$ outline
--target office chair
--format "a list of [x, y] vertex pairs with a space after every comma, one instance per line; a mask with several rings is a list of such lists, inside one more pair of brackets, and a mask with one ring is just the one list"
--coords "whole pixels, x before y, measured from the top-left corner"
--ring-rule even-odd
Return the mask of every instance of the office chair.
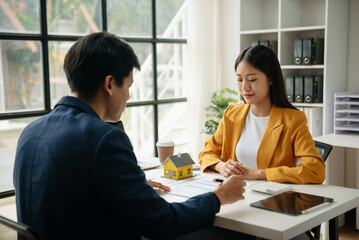
[[36, 231], [36, 230], [29, 226], [25, 224], [16, 222], [7, 218], [0, 216], [0, 224], [4, 225], [9, 228], [14, 230], [24, 237], [29, 240], [40, 240], [39, 234]]
[[[320, 155], [324, 161], [324, 163], [332, 150], [333, 146], [322, 142], [316, 141], [314, 140], [316, 146]], [[320, 238], [320, 225], [316, 227], [315, 227], [310, 230], [309, 229], [306, 233], [310, 240], [319, 240]]]
[[324, 161], [325, 162], [326, 160], [333, 148], [333, 146], [322, 142], [316, 141], [314, 139], [315, 145], [317, 148], [319, 152], [319, 153]]

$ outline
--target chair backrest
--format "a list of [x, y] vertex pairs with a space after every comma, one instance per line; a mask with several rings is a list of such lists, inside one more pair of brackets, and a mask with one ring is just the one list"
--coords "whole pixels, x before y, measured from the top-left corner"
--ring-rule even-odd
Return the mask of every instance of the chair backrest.
[[327, 158], [332, 150], [333, 146], [322, 142], [317, 141], [313, 141], [315, 142], [315, 146], [316, 146], [319, 152], [319, 153], [324, 161], [326, 161]]
[[38, 240], [40, 239], [39, 235], [36, 231], [36, 230], [29, 226], [25, 224], [16, 222], [7, 218], [0, 216], [0, 224], [4, 225], [9, 228], [14, 230], [24, 237], [29, 240]]

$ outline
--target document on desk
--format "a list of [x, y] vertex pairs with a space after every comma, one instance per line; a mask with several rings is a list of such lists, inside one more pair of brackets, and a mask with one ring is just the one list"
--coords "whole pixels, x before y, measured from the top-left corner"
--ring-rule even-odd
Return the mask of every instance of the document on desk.
[[161, 177], [152, 179], [151, 180], [159, 182], [172, 188], [170, 192], [163, 193], [166, 194], [175, 195], [177, 196], [189, 198], [200, 194], [212, 191], [221, 183], [217, 182], [213, 182], [213, 175], [203, 174], [198, 174], [190, 178], [179, 180], [173, 180]]

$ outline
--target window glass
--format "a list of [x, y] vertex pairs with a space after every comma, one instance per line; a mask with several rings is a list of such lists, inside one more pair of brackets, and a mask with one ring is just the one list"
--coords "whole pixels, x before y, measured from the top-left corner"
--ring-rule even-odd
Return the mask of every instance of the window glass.
[[151, 44], [145, 43], [146, 44], [140, 43], [130, 43], [139, 59], [141, 66], [141, 72], [136, 69], [134, 71], [134, 82], [130, 89], [131, 93], [131, 97], [129, 101], [149, 100], [153, 100], [153, 72], [152, 49]]
[[157, 58], [158, 62], [157, 67], [158, 96], [158, 99], [166, 99], [171, 98], [186, 97], [187, 93], [186, 87], [189, 85], [185, 83], [185, 79], [189, 79], [182, 76], [185, 74], [185, 67], [184, 62], [186, 58], [186, 44], [157, 44]]
[[164, 0], [156, 0], [156, 31], [158, 37], [169, 38], [181, 38], [187, 36], [187, 27], [186, 23], [187, 13], [187, 5], [185, 0], [170, 0], [172, 1]]
[[107, 11], [108, 27], [108, 31], [113, 33], [122, 37], [127, 36], [152, 36], [151, 15], [151, 0], [107, 0]]
[[2, 191], [13, 190], [13, 169], [15, 157], [16, 148], [19, 136], [24, 128], [31, 122], [37, 118], [22, 118], [24, 119], [2, 120], [0, 122], [0, 192]]
[[72, 95], [70, 88], [68, 85], [67, 79], [65, 73], [63, 69], [64, 59], [66, 54], [69, 49], [75, 42], [61, 41], [50, 41], [49, 44], [49, 69], [50, 75], [51, 107], [53, 108], [56, 103], [64, 96], [68, 95]]
[[[67, 52], [74, 42], [63, 41], [61, 42], [57, 41], [49, 42], [49, 55], [50, 69], [51, 103], [52, 108], [60, 100], [62, 96], [68, 95], [72, 95], [71, 91], [68, 85], [66, 76], [63, 67], [64, 59]], [[130, 89], [131, 93], [131, 99], [128, 101], [149, 100], [153, 99], [153, 87], [152, 76], [153, 72], [151, 44], [130, 43], [139, 59], [141, 66], [141, 71], [134, 69], [134, 82]]]
[[188, 124], [188, 102], [178, 102], [180, 103], [162, 104], [158, 105], [159, 113], [159, 118], [158, 122], [159, 132], [159, 139], [169, 139], [175, 141], [175, 146], [174, 153], [183, 152], [187, 152], [189, 148], [188, 141], [188, 136], [190, 136]]
[[101, 31], [102, 30], [101, 1], [97, 0], [47, 0], [47, 22], [48, 30], [49, 34], [66, 35], [75, 35], [82, 34], [84, 35], [89, 33]]
[[0, 0], [0, 32], [23, 33], [40, 33], [40, 0]]
[[41, 46], [40, 42], [34, 41], [0, 40], [0, 47], [1, 56], [0, 61], [0, 113], [15, 111], [23, 111], [44, 109], [43, 78]]
[[134, 152], [139, 156], [154, 156], [154, 131], [153, 124], [154, 126], [153, 113], [153, 106], [142, 106], [140, 107], [127, 107], [122, 114], [121, 119], [124, 125], [125, 132], [129, 137], [132, 144], [134, 148]]

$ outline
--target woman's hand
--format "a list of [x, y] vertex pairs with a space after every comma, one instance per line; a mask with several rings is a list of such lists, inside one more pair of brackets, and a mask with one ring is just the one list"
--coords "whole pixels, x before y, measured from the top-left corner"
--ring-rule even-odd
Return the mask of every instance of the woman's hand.
[[266, 173], [264, 169], [255, 169], [247, 167], [246, 168], [243, 164], [242, 167], [244, 169], [242, 174], [243, 178], [243, 179], [248, 180], [266, 180]]
[[170, 187], [167, 186], [162, 184], [163, 183], [156, 182], [151, 180], [147, 180], [147, 183], [154, 188], [155, 191], [160, 195], [165, 192], [166, 192], [170, 191]]
[[266, 173], [264, 169], [254, 169], [247, 167], [246, 167], [242, 164], [236, 161], [230, 159], [226, 162], [219, 162], [213, 167], [217, 172], [221, 173], [224, 177], [228, 177], [232, 175], [242, 175], [244, 181], [245, 180], [266, 180]]
[[229, 159], [228, 161], [224, 162], [219, 162], [213, 167], [217, 172], [221, 173], [224, 177], [228, 177], [232, 175], [242, 175], [245, 169], [243, 165], [236, 161]]

